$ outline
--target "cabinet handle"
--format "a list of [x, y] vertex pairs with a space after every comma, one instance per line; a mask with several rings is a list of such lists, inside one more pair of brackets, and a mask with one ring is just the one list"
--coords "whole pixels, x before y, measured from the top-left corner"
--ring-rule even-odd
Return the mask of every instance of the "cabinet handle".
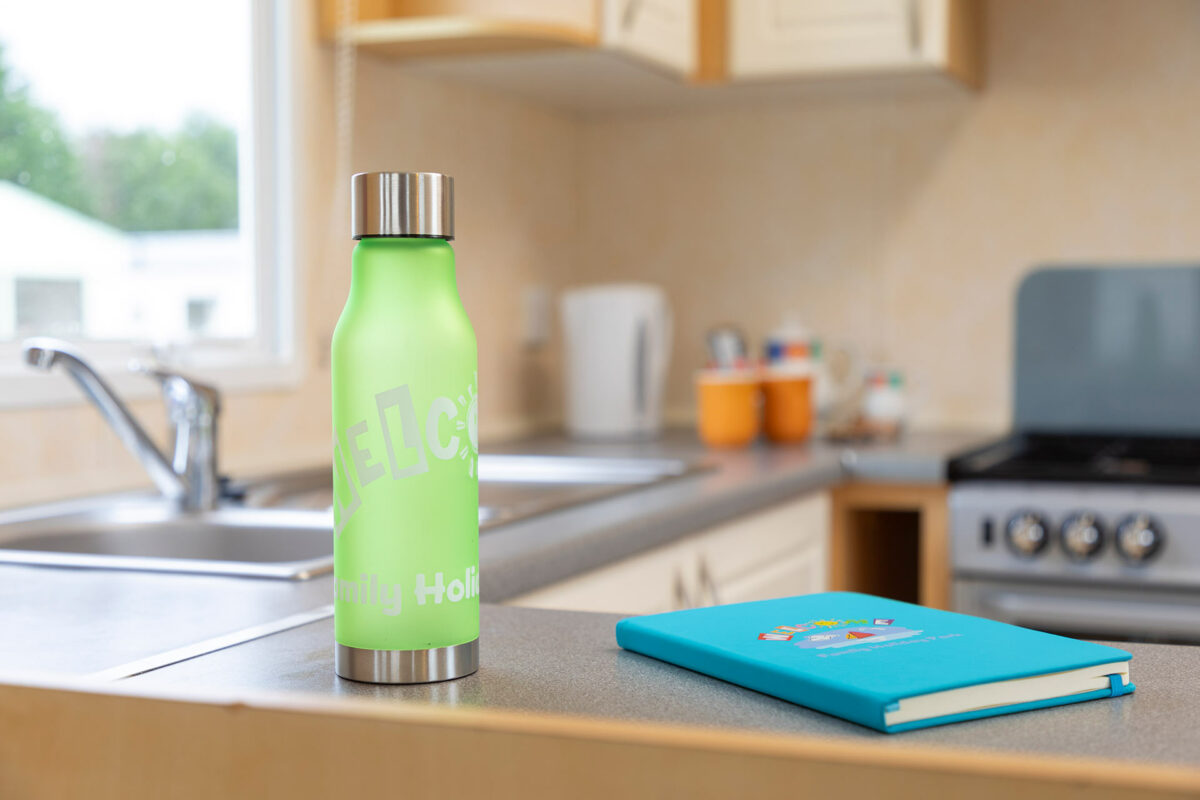
[[628, 32], [633, 29], [638, 15], [643, 4], [643, 0], [630, 0], [626, 4], [620, 17], [620, 26], [623, 31]]
[[921, 49], [922, 27], [921, 8], [920, 6], [921, 0], [908, 0], [907, 5], [907, 18], [910, 49], [914, 55], [919, 55]]
[[699, 564], [700, 598], [703, 603], [706, 595], [710, 605], [720, 605], [721, 603], [716, 583], [713, 578], [705, 557], [701, 556]]
[[694, 604], [688, 594], [683, 578], [681, 570], [677, 569], [674, 576], [673, 592], [674, 600], [674, 609], [679, 610], [693, 608]]

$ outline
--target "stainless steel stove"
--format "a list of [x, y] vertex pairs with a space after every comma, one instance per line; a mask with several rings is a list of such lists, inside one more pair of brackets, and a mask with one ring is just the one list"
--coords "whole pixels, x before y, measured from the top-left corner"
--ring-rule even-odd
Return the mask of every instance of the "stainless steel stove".
[[1065, 634], [1114, 639], [1200, 643], [1200, 267], [1141, 267], [1100, 269], [1060, 268], [1036, 271], [1022, 284], [1017, 303], [1014, 434], [953, 460], [949, 467], [952, 559], [956, 610]]

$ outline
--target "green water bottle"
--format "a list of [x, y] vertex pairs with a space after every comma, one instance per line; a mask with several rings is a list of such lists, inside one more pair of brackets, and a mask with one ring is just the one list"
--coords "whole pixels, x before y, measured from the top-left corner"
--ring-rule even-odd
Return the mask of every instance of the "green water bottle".
[[477, 359], [475, 336], [457, 292], [453, 250], [453, 179], [436, 173], [359, 173], [352, 177], [352, 235], [356, 240], [349, 297], [332, 337], [332, 375], [336, 673], [344, 678], [377, 683], [418, 683], [458, 678], [477, 670], [479, 629]]

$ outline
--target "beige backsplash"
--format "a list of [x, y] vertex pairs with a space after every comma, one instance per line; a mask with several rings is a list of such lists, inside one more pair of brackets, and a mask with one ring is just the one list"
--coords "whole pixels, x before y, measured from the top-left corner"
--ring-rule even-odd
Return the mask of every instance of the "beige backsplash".
[[[1200, 13], [1194, 0], [992, 0], [987, 15], [988, 77], [981, 95], [956, 91], [858, 94], [779, 105], [582, 120], [513, 98], [411, 77], [395, 64], [366, 58], [359, 61], [355, 169], [434, 169], [457, 176], [459, 285], [480, 342], [481, 425], [483, 438], [499, 439], [552, 421], [558, 413], [558, 348], [528, 353], [519, 344], [521, 287], [623, 279], [650, 280], [667, 286], [676, 310], [676, 345], [667, 399], [676, 419], [690, 413], [690, 372], [703, 361], [702, 333], [713, 321], [737, 320], [758, 338], [792, 308], [829, 341], [902, 367], [910, 377], [916, 423], [922, 426], [1004, 427], [1008, 418], [1011, 300], [1019, 278], [1034, 264], [1054, 261], [1195, 260], [1200, 249]], [[303, 146], [313, 154], [301, 179], [299, 251], [308, 297], [303, 350], [306, 373], [298, 390], [228, 396], [220, 449], [228, 471], [242, 473], [324, 462], [329, 448], [326, 343], [347, 292], [349, 242], [338, 243], [328, 201], [346, 182], [333, 176], [330, 53], [314, 47], [301, 65], [312, 101], [304, 111]], [[86, 406], [0, 413], [6, 456], [0, 460], [0, 505], [146, 483], [139, 468]], [[164, 422], [155, 400], [136, 406], [160, 430]]]
[[988, 71], [984, 93], [944, 92], [835, 100], [681, 116], [608, 120], [587, 125], [582, 135], [581, 278], [643, 278], [667, 285], [677, 308], [676, 343], [668, 397], [678, 412], [690, 407], [690, 371], [703, 361], [702, 331], [714, 321], [735, 320], [760, 338], [791, 308], [826, 339], [903, 368], [910, 377], [917, 425], [1004, 427], [1009, 420], [1011, 303], [1019, 279], [1031, 266], [1044, 262], [1200, 259], [1200, 3], [1112, 0], [993, 0], [986, 16]]

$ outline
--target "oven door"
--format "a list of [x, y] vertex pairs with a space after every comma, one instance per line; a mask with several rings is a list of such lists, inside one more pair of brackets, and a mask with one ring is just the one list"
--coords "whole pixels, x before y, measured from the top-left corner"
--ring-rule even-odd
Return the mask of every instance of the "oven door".
[[957, 611], [1044, 631], [1083, 638], [1200, 644], [1200, 591], [1149, 590], [1114, 587], [1084, 587], [985, 579], [960, 579], [954, 581], [954, 607]]

